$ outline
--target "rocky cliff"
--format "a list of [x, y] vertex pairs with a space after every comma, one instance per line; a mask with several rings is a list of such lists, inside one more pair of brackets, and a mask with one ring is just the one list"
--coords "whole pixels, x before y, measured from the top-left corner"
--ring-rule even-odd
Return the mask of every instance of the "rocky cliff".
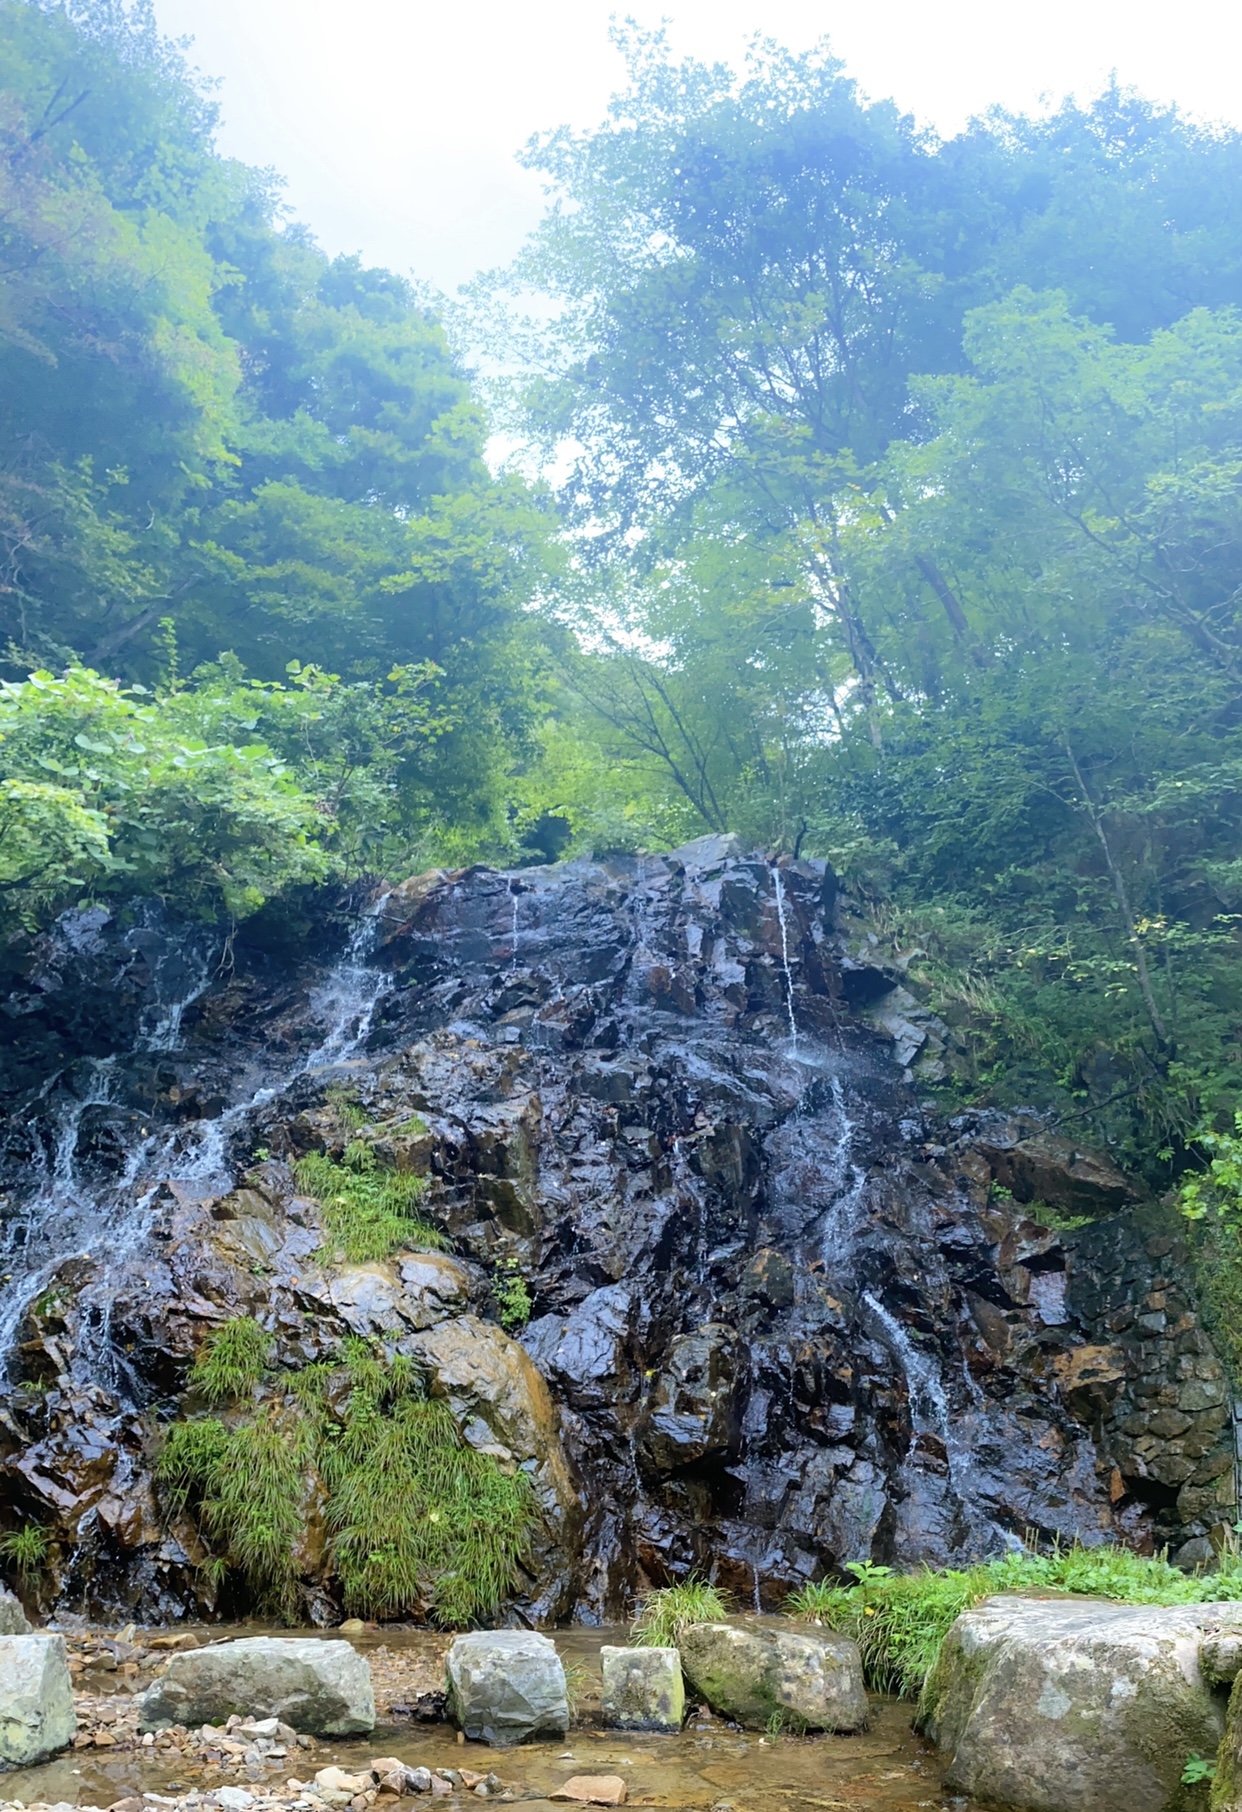
[[[240, 1608], [210, 1570], [192, 1517], [161, 1496], [152, 1463], [206, 1332], [245, 1312], [273, 1331], [282, 1364], [307, 1365], [352, 1330], [413, 1356], [473, 1444], [531, 1476], [540, 1521], [515, 1613], [534, 1618], [615, 1614], [642, 1585], [702, 1570], [748, 1602], [774, 1607], [792, 1586], [863, 1556], [897, 1565], [963, 1560], [1027, 1538], [1200, 1544], [1235, 1503], [1231, 1418], [1222, 1371], [1196, 1316], [1183, 1251], [1109, 1166], [1030, 1123], [981, 1114], [942, 1124], [918, 1100], [920, 1030], [898, 1006], [900, 982], [839, 930], [834, 878], [819, 864], [770, 865], [717, 838], [666, 857], [440, 875], [223, 939], [148, 912], [129, 922], [84, 912], [12, 950], [0, 1069], [6, 1115], [0, 1174], [8, 1393], [0, 1419], [0, 1524], [38, 1524], [50, 1546], [27, 1591], [76, 1611], [164, 1616]], [[342, 1152], [344, 1099], [386, 1162], [427, 1174], [423, 1211], [448, 1235], [452, 1254], [406, 1252], [360, 1265], [326, 1261], [321, 1208], [297, 1187], [292, 1163], [308, 1151]], [[310, 1509], [299, 1563], [305, 1614], [326, 1619], [338, 1611], [330, 1545]], [[532, 1315], [515, 1339], [497, 1323], [504, 1279], [526, 1282]], [[1095, 1219], [1070, 1233], [1037, 1218], [1039, 1201]]]

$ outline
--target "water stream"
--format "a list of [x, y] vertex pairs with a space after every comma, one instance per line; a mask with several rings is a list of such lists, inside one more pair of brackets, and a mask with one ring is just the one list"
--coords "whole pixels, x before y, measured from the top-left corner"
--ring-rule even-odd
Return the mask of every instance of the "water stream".
[[784, 982], [792, 1054], [796, 1057], [798, 1053], [798, 1030], [793, 983], [790, 962], [789, 931], [783, 882], [779, 866], [773, 866], [774, 891], [780, 931]]
[[[185, 1124], [132, 1124], [144, 1118], [126, 1087], [125, 1066], [181, 1050], [185, 1015], [207, 990], [218, 971], [218, 951], [205, 941], [180, 936], [175, 957], [155, 961], [150, 995], [130, 1049], [81, 1062], [55, 1074], [30, 1107], [31, 1117], [44, 1131], [34, 1187], [15, 1215], [5, 1221], [0, 1266], [6, 1287], [0, 1311], [0, 1365], [6, 1366], [27, 1307], [48, 1287], [67, 1260], [91, 1260], [94, 1274], [77, 1291], [83, 1309], [77, 1361], [84, 1377], [118, 1387], [123, 1383], [109, 1336], [113, 1283], [149, 1236], [152, 1203], [162, 1181], [173, 1181], [202, 1196], [232, 1187], [230, 1148], [250, 1117], [301, 1077], [345, 1062], [364, 1045], [391, 978], [371, 962], [379, 934], [382, 897], [358, 920], [342, 956], [309, 1000], [309, 1018], [323, 1035], [309, 1054], [265, 1060], [260, 1081], [215, 1115]], [[98, 1117], [127, 1153], [119, 1171], [102, 1173], [91, 1132]], [[175, 991], [169, 990], [165, 969], [175, 972]]]

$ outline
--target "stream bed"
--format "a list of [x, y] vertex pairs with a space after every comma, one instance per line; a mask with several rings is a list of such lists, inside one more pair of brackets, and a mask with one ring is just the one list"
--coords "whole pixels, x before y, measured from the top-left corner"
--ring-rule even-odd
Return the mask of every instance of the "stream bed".
[[[282, 1787], [289, 1772], [305, 1779], [332, 1762], [351, 1770], [380, 1755], [393, 1755], [412, 1767], [493, 1769], [522, 1803], [543, 1803], [572, 1774], [619, 1773], [627, 1782], [629, 1804], [735, 1812], [796, 1812], [799, 1807], [904, 1812], [930, 1808], [967, 1812], [973, 1803], [945, 1791], [937, 1752], [912, 1733], [910, 1703], [873, 1694], [871, 1728], [856, 1736], [769, 1737], [693, 1711], [681, 1735], [621, 1733], [599, 1727], [599, 1648], [628, 1640], [625, 1627], [572, 1627], [554, 1633], [575, 1693], [577, 1722], [565, 1741], [499, 1749], [460, 1743], [452, 1726], [394, 1717], [388, 1706], [438, 1680], [448, 1637], [424, 1630], [384, 1628], [353, 1639], [372, 1660], [381, 1723], [369, 1738], [319, 1742], [267, 1780]], [[15, 1771], [0, 1780], [0, 1801], [105, 1807], [141, 1793], [174, 1796], [231, 1784], [262, 1794], [265, 1785], [233, 1775], [223, 1776], [179, 1755], [122, 1747], [72, 1752], [38, 1767]], [[270, 1633], [254, 1624], [227, 1631], [213, 1625], [203, 1638]], [[86, 1679], [96, 1703], [104, 1680]]]

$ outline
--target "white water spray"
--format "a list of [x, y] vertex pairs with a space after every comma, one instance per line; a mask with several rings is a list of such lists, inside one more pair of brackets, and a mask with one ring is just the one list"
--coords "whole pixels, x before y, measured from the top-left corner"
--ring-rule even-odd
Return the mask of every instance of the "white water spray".
[[115, 1280], [149, 1237], [152, 1203], [163, 1180], [182, 1182], [201, 1194], [220, 1193], [233, 1185], [228, 1148], [249, 1117], [303, 1076], [348, 1060], [368, 1038], [379, 1001], [391, 986], [391, 976], [368, 963], [380, 935], [383, 897], [357, 923], [342, 957], [309, 1005], [324, 1034], [312, 1052], [287, 1064], [257, 1088], [210, 1119], [150, 1131], [143, 1125], [118, 1175], [93, 1176], [84, 1144], [85, 1122], [92, 1109], [128, 1108], [121, 1095], [120, 1055], [171, 1053], [180, 1047], [185, 1012], [205, 992], [216, 970], [208, 950], [171, 1001], [156, 1001], [142, 1013], [132, 1051], [92, 1060], [53, 1077], [40, 1096], [50, 1120], [51, 1139], [36, 1186], [17, 1215], [6, 1222], [0, 1274], [7, 1273], [0, 1312], [0, 1369], [5, 1364], [29, 1304], [46, 1289], [66, 1261], [78, 1257], [95, 1260], [95, 1278], [79, 1292], [79, 1301], [97, 1312], [81, 1317], [81, 1350], [100, 1376], [112, 1370], [107, 1338]]

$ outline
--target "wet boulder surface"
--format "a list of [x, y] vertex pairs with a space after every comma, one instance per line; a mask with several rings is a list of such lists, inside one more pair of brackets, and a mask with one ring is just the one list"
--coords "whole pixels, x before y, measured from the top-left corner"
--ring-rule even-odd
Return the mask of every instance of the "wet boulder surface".
[[[1067, 1541], [1202, 1542], [1233, 1498], [1229, 1412], [1222, 1370], [1195, 1312], [1185, 1252], [1108, 1165], [1024, 1117], [975, 1112], [944, 1123], [921, 1097], [941, 1032], [907, 1005], [896, 1033], [881, 1009], [901, 984], [841, 922], [835, 879], [820, 863], [770, 864], [714, 837], [669, 856], [442, 874], [221, 934], [144, 914], [77, 914], [12, 952], [0, 1043], [0, 1240], [11, 1281], [0, 1316], [10, 1387], [0, 1442], [0, 1514], [49, 1532], [43, 1600], [94, 1615], [199, 1616], [230, 1607], [204, 1572], [197, 1528], [157, 1487], [153, 1459], [204, 1335], [239, 1313], [262, 1320], [285, 1367], [312, 1363], [352, 1332], [412, 1357], [472, 1443], [532, 1478], [539, 1520], [515, 1603], [525, 1618], [624, 1615], [637, 1591], [698, 1571], [758, 1609], [851, 1560], [943, 1564], [1000, 1552], [1030, 1534]], [[298, 1190], [292, 1164], [306, 1152], [343, 1149], [331, 1102], [345, 1090], [371, 1125], [383, 1160], [427, 1175], [421, 1212], [445, 1232], [451, 1253], [402, 1252], [360, 1265], [329, 1260], [319, 1207]], [[307, 1618], [340, 1617], [327, 1540], [310, 1493], [301, 1592]], [[1105, 1217], [1071, 1234], [1040, 1223], [1034, 1190]], [[531, 1313], [501, 1326], [504, 1279], [522, 1279]]]
[[1235, 1647], [1242, 1628], [1242, 1609], [1218, 1604], [1160, 1607], [996, 1597], [957, 1618], [926, 1685], [920, 1707], [920, 1725], [949, 1756], [947, 1784], [982, 1800], [1028, 1812], [1170, 1812], [1181, 1801], [1182, 1770], [1190, 1755], [1214, 1757], [1225, 1723], [1225, 1702], [1210, 1658], [1222, 1643]]

